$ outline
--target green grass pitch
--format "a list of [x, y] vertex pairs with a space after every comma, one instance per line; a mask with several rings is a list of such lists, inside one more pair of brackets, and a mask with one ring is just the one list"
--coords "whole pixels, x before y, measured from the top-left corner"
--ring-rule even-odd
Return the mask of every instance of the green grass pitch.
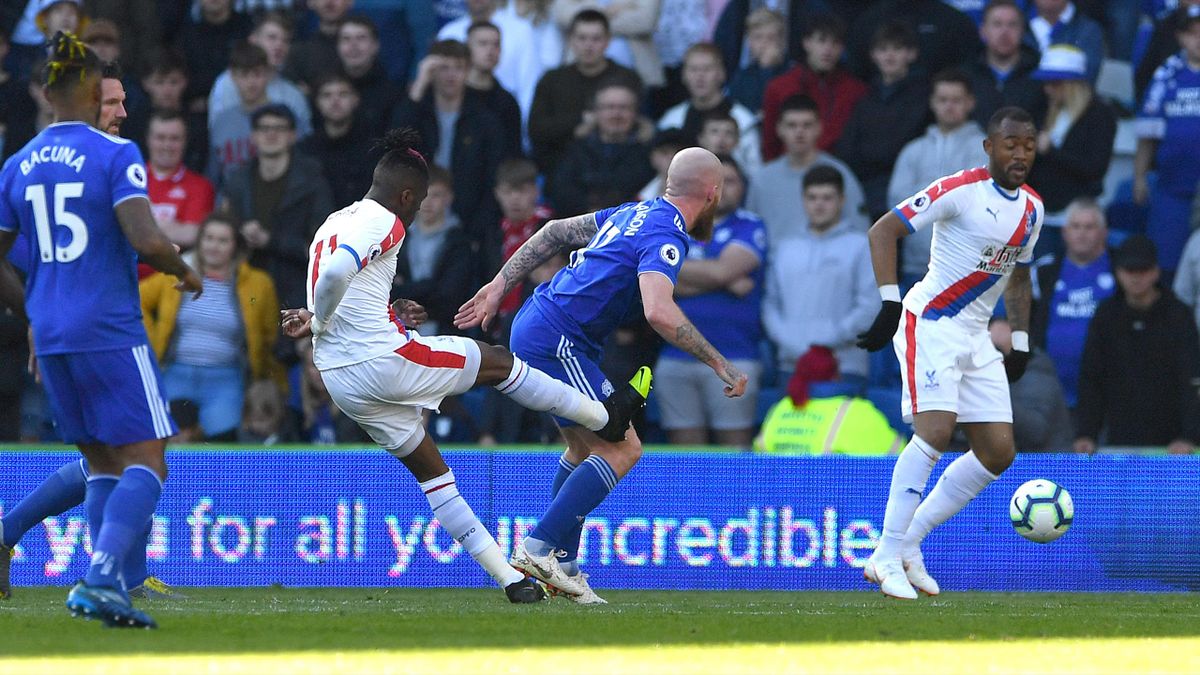
[[1200, 672], [1200, 606], [1194, 595], [950, 593], [909, 603], [887, 600], [876, 593], [688, 592], [601, 591], [613, 604], [584, 608], [559, 599], [537, 606], [510, 606], [498, 590], [418, 589], [184, 589], [189, 599], [142, 603], [161, 624], [158, 631], [117, 630], [69, 617], [63, 606], [66, 588], [18, 588], [14, 598], [0, 603], [0, 664], [3, 673], [39, 672], [255, 673], [561, 673], [992, 672]]

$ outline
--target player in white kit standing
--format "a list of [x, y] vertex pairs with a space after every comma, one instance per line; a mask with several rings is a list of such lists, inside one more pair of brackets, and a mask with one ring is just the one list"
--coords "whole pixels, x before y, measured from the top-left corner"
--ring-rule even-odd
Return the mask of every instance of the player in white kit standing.
[[628, 385], [604, 402], [595, 401], [516, 358], [507, 349], [460, 337], [424, 337], [408, 329], [388, 304], [399, 250], [405, 236], [405, 222], [410, 224], [428, 189], [428, 165], [413, 148], [417, 140], [411, 130], [392, 130], [383, 141], [385, 153], [374, 170], [372, 186], [363, 199], [330, 215], [315, 235], [308, 257], [308, 308], [282, 311], [284, 332], [294, 338], [313, 336], [313, 360], [333, 401], [383, 448], [401, 460], [416, 478], [442, 528], [461, 544], [503, 589], [512, 603], [534, 603], [546, 597], [540, 587], [509, 565], [495, 541], [458, 492], [453, 474], [423, 427], [422, 410], [436, 409], [444, 397], [461, 394], [477, 384], [491, 385], [527, 408], [570, 418], [614, 442], [623, 440], [632, 414], [644, 404], [644, 397]]
[[[859, 336], [858, 346], [876, 352], [892, 342], [901, 363], [903, 416], [916, 433], [897, 459], [886, 508], [881, 542], [864, 569], [864, 576], [890, 597], [915, 600], [918, 591], [937, 596], [940, 587], [924, 566], [920, 545], [927, 533], [957, 513], [1011, 464], [1015, 455], [1009, 383], [1021, 378], [1029, 359], [1028, 331], [1032, 290], [1029, 269], [1044, 214], [1042, 200], [1024, 182], [1035, 159], [1037, 131], [1030, 115], [1017, 107], [1005, 107], [991, 117], [984, 145], [989, 164], [941, 178], [879, 219], [869, 231], [872, 261], [883, 304], [871, 328]], [[929, 272], [901, 300], [897, 284], [897, 239], [924, 227], [934, 227]], [[931, 470], [949, 446], [956, 424], [962, 424], [971, 449], [950, 464], [928, 496], [922, 499]], [[987, 327], [1001, 295], [1013, 330], [1013, 351], [1005, 357], [992, 345]]]

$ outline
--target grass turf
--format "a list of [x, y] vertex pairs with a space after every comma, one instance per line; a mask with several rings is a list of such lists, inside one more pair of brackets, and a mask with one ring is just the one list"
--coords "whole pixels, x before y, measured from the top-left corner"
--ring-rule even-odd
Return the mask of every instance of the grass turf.
[[613, 604], [582, 608], [560, 599], [534, 607], [509, 605], [498, 591], [445, 589], [185, 589], [189, 600], [142, 603], [161, 625], [158, 631], [115, 630], [69, 617], [62, 605], [66, 588], [19, 588], [15, 598], [0, 603], [0, 656], [6, 672], [54, 672], [82, 667], [87, 671], [116, 663], [116, 655], [134, 655], [120, 670], [132, 672], [271, 672], [284, 668], [294, 672], [524, 672], [547, 669], [558, 672], [718, 672], [889, 671], [893, 672], [1200, 671], [1200, 606], [1192, 595], [955, 593], [911, 603], [891, 602], [874, 593], [669, 592], [601, 591]]

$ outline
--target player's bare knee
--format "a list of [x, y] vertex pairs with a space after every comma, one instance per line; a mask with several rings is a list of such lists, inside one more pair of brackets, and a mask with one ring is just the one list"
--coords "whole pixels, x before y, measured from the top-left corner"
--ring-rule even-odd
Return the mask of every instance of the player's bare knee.
[[995, 475], [999, 475], [1010, 467], [1015, 458], [1015, 448], [1010, 444], [1000, 446], [983, 449], [973, 449], [981, 464], [990, 472]]
[[929, 425], [922, 428], [915, 429], [917, 435], [930, 446], [939, 452], [944, 453], [949, 448], [952, 438], [954, 427], [941, 425]]
[[492, 345], [477, 341], [480, 352], [480, 366], [476, 384], [492, 386], [501, 383], [508, 377], [512, 370], [514, 357], [510, 351], [502, 346]]

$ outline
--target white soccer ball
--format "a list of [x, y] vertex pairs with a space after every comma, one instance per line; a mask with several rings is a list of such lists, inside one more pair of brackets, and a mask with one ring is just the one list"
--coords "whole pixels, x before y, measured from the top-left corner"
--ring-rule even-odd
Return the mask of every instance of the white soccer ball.
[[1026, 482], [1016, 489], [1010, 502], [1010, 517], [1015, 530], [1025, 538], [1038, 543], [1047, 543], [1059, 538], [1070, 528], [1074, 514], [1073, 500], [1067, 490], [1054, 482], [1042, 478]]

